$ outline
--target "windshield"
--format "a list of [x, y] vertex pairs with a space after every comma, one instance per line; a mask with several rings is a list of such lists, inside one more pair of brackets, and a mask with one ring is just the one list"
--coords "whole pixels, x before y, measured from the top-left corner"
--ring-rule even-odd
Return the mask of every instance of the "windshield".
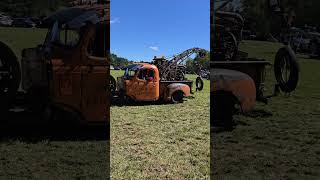
[[225, 7], [227, 5], [234, 0], [215, 0], [214, 3], [214, 11], [218, 11]]
[[51, 29], [49, 30], [45, 39], [44, 45], [47, 45], [52, 42], [57, 41], [55, 40], [59, 39], [59, 32], [58, 21], [56, 21]]
[[128, 66], [125, 68], [124, 78], [125, 77], [131, 77], [135, 76], [135, 75], [138, 71], [138, 70], [142, 68], [142, 65], [140, 64], [132, 64]]

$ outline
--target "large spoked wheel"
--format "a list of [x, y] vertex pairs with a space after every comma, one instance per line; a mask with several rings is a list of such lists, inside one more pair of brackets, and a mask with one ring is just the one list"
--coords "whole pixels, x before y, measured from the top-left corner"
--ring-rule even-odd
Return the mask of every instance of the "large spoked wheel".
[[289, 93], [295, 90], [297, 86], [299, 78], [299, 68], [298, 63], [296, 57], [294, 53], [290, 47], [284, 47], [280, 49], [279, 49], [277, 53], [275, 58], [274, 69], [275, 76], [281, 90], [286, 93]]
[[1, 42], [0, 43], [0, 100], [0, 111], [7, 111], [14, 99], [20, 84], [21, 76], [20, 66], [18, 60], [17, 62], [17, 58], [13, 52], [8, 46]]
[[222, 42], [219, 43], [221, 43], [224, 50], [225, 55], [225, 59], [228, 60], [233, 60], [235, 57], [237, 53], [238, 49], [238, 44], [235, 36], [230, 32], [226, 33], [224, 33], [222, 37]]

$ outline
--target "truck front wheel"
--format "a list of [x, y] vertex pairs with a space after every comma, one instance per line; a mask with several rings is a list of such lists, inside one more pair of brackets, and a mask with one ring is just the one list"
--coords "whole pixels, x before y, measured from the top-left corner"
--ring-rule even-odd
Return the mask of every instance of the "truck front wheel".
[[222, 127], [228, 129], [232, 129], [233, 123], [233, 111], [235, 107], [235, 100], [233, 94], [229, 92], [223, 92], [215, 92], [211, 93], [211, 102], [212, 106], [210, 107], [211, 109], [211, 118], [210, 122], [212, 127]]
[[175, 104], [178, 103], [182, 103], [183, 102], [184, 94], [182, 91], [177, 91], [173, 93], [171, 97], [171, 102]]
[[5, 112], [10, 106], [10, 105], [14, 99], [20, 84], [21, 77], [20, 66], [18, 61], [17, 58], [14, 53], [8, 46], [1, 42], [0, 43], [0, 100], [1, 98], [0, 105], [0, 112], [4, 111]]

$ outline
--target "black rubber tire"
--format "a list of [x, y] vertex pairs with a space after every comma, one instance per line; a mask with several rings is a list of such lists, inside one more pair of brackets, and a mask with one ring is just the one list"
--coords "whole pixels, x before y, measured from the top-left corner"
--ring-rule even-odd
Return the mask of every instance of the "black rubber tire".
[[116, 81], [114, 77], [110, 75], [109, 78], [110, 76], [109, 82], [110, 80], [109, 85], [111, 95], [114, 95], [116, 90]]
[[211, 105], [210, 108], [211, 116], [210, 121], [211, 127], [223, 127], [227, 129], [228, 129], [232, 128], [233, 124], [233, 117], [234, 107], [236, 102], [234, 97], [232, 93], [230, 92], [220, 91], [218, 92], [212, 92], [210, 96]]
[[[284, 47], [279, 49], [275, 57], [274, 67], [274, 71], [276, 79], [279, 85], [281, 90], [286, 93], [289, 93], [295, 90], [298, 84], [299, 78], [299, 71], [300, 73], [299, 67], [296, 56], [295, 55], [293, 51], [290, 47]], [[282, 67], [284, 63], [287, 63], [289, 67], [289, 71], [290, 75], [289, 75], [288, 79], [285, 78], [281, 75], [283, 75], [282, 70], [286, 67]]]
[[171, 96], [171, 102], [175, 104], [180, 103], [182, 103], [183, 102], [184, 94], [182, 91], [178, 91], [174, 92]]
[[[2, 66], [5, 70], [10, 71], [11, 80], [6, 83], [5, 81], [0, 82], [0, 100], [1, 98], [0, 105], [0, 112], [3, 111], [7, 111], [10, 106], [15, 98], [18, 89], [20, 85], [21, 77], [21, 72], [19, 63], [14, 53], [8, 46], [1, 42], [0, 43], [0, 59]], [[7, 91], [2, 90], [2, 87], [6, 87]]]
[[202, 91], [203, 90], [204, 84], [203, 80], [199, 75], [196, 79], [196, 91]]

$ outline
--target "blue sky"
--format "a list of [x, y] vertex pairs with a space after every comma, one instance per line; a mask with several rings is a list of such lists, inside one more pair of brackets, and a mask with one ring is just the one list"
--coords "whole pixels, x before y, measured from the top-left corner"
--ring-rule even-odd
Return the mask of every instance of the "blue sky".
[[152, 60], [153, 56], [159, 56], [163, 55], [167, 57], [180, 53], [187, 49], [195, 47], [203, 48], [209, 50], [210, 46], [210, 5], [209, 0], [122, 0], [111, 0], [111, 42], [111, 52], [121, 57], [136, 61], [148, 61]]

